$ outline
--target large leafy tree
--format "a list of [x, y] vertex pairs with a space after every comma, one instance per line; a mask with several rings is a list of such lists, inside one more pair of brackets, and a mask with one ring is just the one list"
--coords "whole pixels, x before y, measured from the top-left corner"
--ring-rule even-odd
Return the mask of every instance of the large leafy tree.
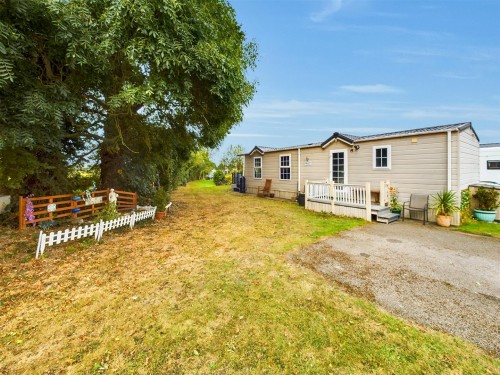
[[[26, 57], [15, 53], [5, 54], [6, 65], [0, 61], [0, 88], [5, 96], [24, 80], [29, 88], [40, 76], [47, 66], [57, 68], [50, 86], [58, 95], [49, 103], [51, 108], [63, 105], [53, 122], [53, 155], [57, 154], [65, 168], [72, 163], [88, 161], [88, 156], [95, 156], [100, 166], [102, 185], [133, 189], [147, 196], [159, 185], [172, 186], [178, 178], [182, 165], [187, 162], [192, 152], [204, 147], [216, 147], [232, 127], [242, 119], [242, 109], [254, 95], [254, 84], [246, 79], [245, 72], [254, 66], [256, 55], [255, 45], [246, 41], [231, 6], [223, 0], [57, 0], [46, 1], [28, 0], [40, 10], [39, 15], [50, 27], [39, 24], [22, 27], [22, 22], [9, 25], [22, 39], [31, 33], [44, 35], [48, 56], [40, 56], [32, 71], [12, 76], [11, 61], [23, 62]], [[0, 113], [1, 136], [0, 152], [12, 148], [38, 157], [36, 136], [31, 144], [6, 142], [8, 132], [12, 130], [9, 113]], [[22, 118], [15, 129], [30, 135], [41, 130], [39, 118], [35, 115], [30, 128]], [[19, 18], [35, 18], [30, 5]], [[0, 22], [8, 25], [11, 15], [1, 14]], [[15, 38], [10, 34], [2, 38], [11, 46]], [[25, 183], [30, 174], [27, 169], [26, 176], [17, 179]], [[22, 40], [19, 44], [24, 48], [30, 44]], [[44, 91], [42, 98], [53, 98]], [[12, 112], [17, 109], [12, 101]]]
[[210, 172], [216, 168], [216, 164], [210, 159], [210, 154], [209, 150], [205, 149], [200, 150], [192, 153], [191, 157], [187, 165], [187, 176], [189, 180], [200, 180], [204, 179], [208, 176]]
[[224, 153], [221, 160], [219, 167], [220, 169], [227, 170], [232, 173], [237, 172], [243, 172], [243, 157], [244, 151], [242, 145], [230, 145]]
[[10, 191], [31, 191], [38, 192], [50, 190], [56, 193], [67, 187], [67, 176], [69, 160], [76, 156], [78, 150], [84, 147], [83, 139], [79, 136], [75, 124], [71, 120], [79, 111], [79, 98], [71, 92], [72, 88], [66, 81], [71, 69], [66, 62], [67, 46], [56, 37], [58, 31], [44, 3], [30, 0], [20, 1], [5, 1], [0, 1], [0, 188]]

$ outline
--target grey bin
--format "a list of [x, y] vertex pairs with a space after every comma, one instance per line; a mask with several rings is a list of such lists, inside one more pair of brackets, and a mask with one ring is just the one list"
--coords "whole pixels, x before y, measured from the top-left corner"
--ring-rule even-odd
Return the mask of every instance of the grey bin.
[[299, 193], [298, 196], [297, 201], [300, 207], [301, 206], [305, 207], [305, 193]]

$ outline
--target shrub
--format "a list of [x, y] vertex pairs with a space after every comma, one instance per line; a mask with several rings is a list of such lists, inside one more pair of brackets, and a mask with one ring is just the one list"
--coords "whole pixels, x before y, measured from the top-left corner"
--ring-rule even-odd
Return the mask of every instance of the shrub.
[[224, 185], [226, 183], [225, 180], [225, 175], [223, 171], [221, 170], [216, 170], [213, 175], [213, 180], [216, 186]]
[[489, 188], [480, 187], [473, 196], [478, 202], [478, 206], [479, 210], [492, 211], [496, 210], [499, 206], [498, 200], [500, 193], [493, 188], [489, 189]]
[[232, 174], [226, 174], [225, 177], [224, 184], [227, 185], [231, 185], [232, 183]]
[[390, 187], [390, 192], [389, 190], [390, 197], [390, 201], [389, 205], [391, 212], [397, 211], [401, 211], [403, 207], [402, 206], [399, 200], [399, 196], [398, 189], [394, 187]]
[[456, 205], [456, 193], [453, 191], [444, 191], [440, 192], [433, 196], [434, 200], [434, 205], [431, 207], [436, 210], [436, 215], [443, 215], [448, 216], [455, 212], [459, 211], [460, 208]]
[[469, 189], [463, 189], [461, 193], [461, 206], [460, 204], [461, 218], [464, 223], [472, 218], [471, 211], [471, 193]]
[[159, 187], [155, 193], [154, 198], [154, 204], [157, 208], [157, 210], [161, 212], [166, 210], [165, 209], [166, 205], [167, 205], [170, 198], [168, 193], [163, 187]]
[[120, 215], [118, 211], [117, 210], [116, 204], [112, 203], [106, 203], [103, 208], [98, 214], [96, 219], [95, 222], [99, 222], [100, 220], [107, 221], [115, 219], [119, 217]]

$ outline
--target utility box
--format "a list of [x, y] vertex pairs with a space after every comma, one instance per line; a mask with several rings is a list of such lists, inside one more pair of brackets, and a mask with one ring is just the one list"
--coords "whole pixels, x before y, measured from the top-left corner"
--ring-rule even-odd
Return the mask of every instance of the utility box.
[[238, 186], [237, 184], [240, 193], [245, 193], [246, 191], [246, 178], [244, 176], [240, 175], [238, 181]]
[[301, 206], [305, 207], [305, 193], [298, 193], [297, 201], [300, 207]]

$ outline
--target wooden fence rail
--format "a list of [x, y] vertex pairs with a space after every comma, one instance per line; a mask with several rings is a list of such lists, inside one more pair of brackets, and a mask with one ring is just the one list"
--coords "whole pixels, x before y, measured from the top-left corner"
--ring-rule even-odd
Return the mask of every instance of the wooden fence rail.
[[[110, 189], [98, 190], [91, 193], [92, 199], [88, 200], [81, 199], [77, 200], [73, 200], [73, 195], [69, 194], [50, 196], [26, 198], [19, 196], [19, 229], [25, 229], [27, 225], [37, 223], [65, 218], [78, 219], [82, 219], [94, 216], [104, 207], [108, 200]], [[118, 211], [129, 211], [133, 209], [137, 206], [137, 193], [115, 190], [118, 195], [117, 206]], [[28, 198], [33, 205], [33, 213], [34, 219], [30, 220], [26, 220], [25, 214]]]

